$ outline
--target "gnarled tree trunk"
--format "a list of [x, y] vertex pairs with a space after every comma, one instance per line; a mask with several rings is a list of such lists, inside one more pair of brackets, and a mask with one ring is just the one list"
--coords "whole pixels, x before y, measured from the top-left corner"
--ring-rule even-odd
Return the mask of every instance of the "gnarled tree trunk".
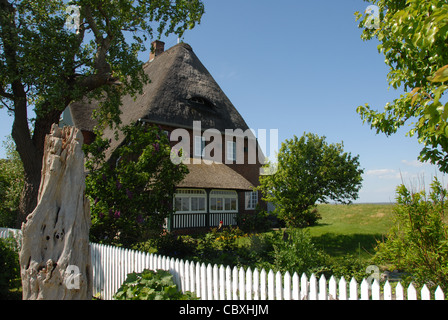
[[23, 294], [23, 299], [92, 299], [92, 272], [89, 242], [90, 214], [89, 203], [85, 196], [84, 155], [82, 149], [83, 140], [81, 132], [77, 129], [72, 127], [66, 127], [62, 129], [53, 124], [51, 132], [46, 138], [42, 169], [42, 175], [38, 197], [38, 203], [35, 209], [27, 218], [26, 223], [22, 224], [22, 248], [20, 254], [20, 258]]

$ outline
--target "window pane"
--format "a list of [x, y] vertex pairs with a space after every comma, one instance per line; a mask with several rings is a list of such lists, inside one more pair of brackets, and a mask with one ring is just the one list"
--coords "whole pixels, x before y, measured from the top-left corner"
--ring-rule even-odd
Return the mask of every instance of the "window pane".
[[195, 136], [194, 139], [194, 155], [197, 157], [201, 157], [202, 155], [202, 141], [201, 136]]
[[235, 211], [237, 210], [237, 199], [231, 199], [231, 205], [230, 210]]
[[256, 206], [258, 202], [258, 192], [256, 191], [254, 192], [246, 192], [245, 195], [245, 208], [248, 209], [255, 209]]
[[251, 200], [251, 192], [245, 192], [245, 208], [248, 209], [250, 208]]
[[233, 141], [227, 141], [226, 151], [227, 159], [227, 160], [234, 161], [236, 160], [236, 143]]
[[205, 198], [198, 198], [198, 210], [201, 211], [205, 211]]
[[227, 198], [225, 200], [224, 198], [225, 204], [225, 209], [223, 210], [228, 211], [232, 210], [231, 207], [231, 200], [233, 199]]
[[175, 199], [175, 210], [177, 211], [181, 211], [181, 207], [182, 199], [177, 197]]
[[210, 201], [211, 202], [210, 206], [211, 210], [217, 210], [217, 199], [215, 198], [211, 198]]
[[223, 199], [221, 198], [217, 198], [216, 210], [221, 211], [223, 210]]
[[191, 210], [194, 211], [198, 211], [198, 202], [199, 198], [191, 198]]
[[184, 198], [182, 198], [182, 204], [181, 211], [190, 211], [189, 205], [189, 201], [190, 199], [186, 197]]

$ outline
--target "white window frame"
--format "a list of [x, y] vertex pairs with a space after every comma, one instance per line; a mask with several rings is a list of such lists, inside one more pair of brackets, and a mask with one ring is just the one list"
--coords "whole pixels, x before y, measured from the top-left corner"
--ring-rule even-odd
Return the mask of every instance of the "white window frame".
[[248, 210], [255, 210], [258, 202], [258, 191], [248, 191], [250, 192], [245, 192], [245, 209]]
[[201, 136], [194, 136], [194, 156], [197, 157], [204, 157], [205, 155], [205, 147], [206, 141], [205, 137]]
[[236, 161], [236, 142], [234, 141], [227, 141], [226, 148], [226, 154], [227, 160], [232, 161]]
[[[178, 189], [175, 194], [173, 198], [173, 206], [175, 210], [175, 213], [207, 213], [207, 192], [203, 189]], [[204, 201], [203, 210], [196, 209], [198, 210], [192, 210], [193, 204], [193, 199], [203, 199]], [[189, 210], [176, 210], [176, 199], [180, 199], [185, 203]]]
[[[209, 209], [211, 213], [238, 213], [238, 195], [236, 191], [232, 190], [219, 190], [211, 190], [209, 198]], [[212, 209], [212, 206], [216, 199], [216, 204], [217, 206], [219, 200], [221, 205], [219, 209], [218, 206], [214, 209]], [[234, 209], [232, 209], [232, 201], [234, 204]], [[228, 203], [231, 207], [226, 207]]]

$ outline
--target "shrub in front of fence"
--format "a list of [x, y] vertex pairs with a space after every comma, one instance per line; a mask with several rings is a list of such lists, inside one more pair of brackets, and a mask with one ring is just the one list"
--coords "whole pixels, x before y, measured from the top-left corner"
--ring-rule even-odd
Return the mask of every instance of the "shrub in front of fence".
[[194, 293], [188, 291], [184, 293], [180, 292], [173, 280], [173, 277], [169, 271], [159, 270], [155, 271], [146, 269], [143, 272], [139, 273], [134, 272], [127, 275], [127, 278], [114, 296], [114, 300], [198, 300]]
[[20, 279], [20, 268], [19, 261], [18, 250], [16, 242], [13, 238], [1, 239], [0, 237], [0, 299], [9, 299], [11, 295], [10, 293], [10, 289], [15, 286], [14, 282], [16, 279]]

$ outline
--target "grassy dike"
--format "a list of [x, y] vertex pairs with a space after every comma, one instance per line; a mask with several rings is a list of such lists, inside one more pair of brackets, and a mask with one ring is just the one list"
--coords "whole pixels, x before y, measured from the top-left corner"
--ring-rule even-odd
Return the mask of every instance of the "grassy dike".
[[357, 204], [345, 205], [324, 204], [317, 206], [322, 219], [318, 221], [318, 225], [308, 228], [315, 244], [319, 247], [323, 249], [329, 254], [336, 257], [347, 254], [358, 255], [362, 258], [366, 258], [374, 253], [374, 248], [376, 244], [377, 240], [382, 240], [392, 225], [392, 221], [394, 204]]

